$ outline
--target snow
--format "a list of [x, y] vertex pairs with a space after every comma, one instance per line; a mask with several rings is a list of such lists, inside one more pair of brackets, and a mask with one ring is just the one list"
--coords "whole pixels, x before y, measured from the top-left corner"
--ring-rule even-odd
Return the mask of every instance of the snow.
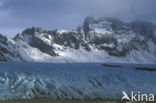
[[112, 67], [104, 66], [103, 63], [32, 63], [12, 62], [0, 62], [0, 100], [15, 99], [29, 99], [39, 97], [49, 97], [54, 99], [58, 98], [63, 99], [94, 99], [98, 98], [105, 99], [121, 99], [122, 95], [122, 91], [128, 92], [131, 91], [139, 91], [143, 93], [151, 93], [156, 94], [156, 83], [155, 85], [156, 77], [156, 72], [154, 71], [151, 72], [147, 71], [135, 70], [136, 67], [156, 68], [156, 65], [142, 64], [108, 64], [111, 65], [117, 65], [122, 67]]
[[106, 34], [111, 34], [111, 32], [102, 28], [103, 29], [95, 28], [95, 32], [97, 33]]
[[[130, 54], [124, 57], [120, 57], [110, 56], [107, 51], [103, 50], [98, 50], [94, 48], [94, 46], [89, 45], [92, 49], [92, 51], [86, 51], [81, 45], [79, 50], [71, 49], [73, 48], [62, 46], [64, 45], [59, 45], [55, 43], [52, 43], [51, 46], [55, 47], [54, 48], [54, 51], [60, 55], [55, 57], [54, 57], [42, 52], [38, 49], [31, 46], [25, 41], [22, 39], [15, 42], [12, 41], [13, 44], [16, 45], [16, 48], [14, 48], [19, 52], [21, 56], [25, 61], [34, 62], [41, 62], [60, 63], [66, 63], [85, 62], [97, 62], [116, 63], [142, 63], [155, 64], [156, 62], [156, 58], [152, 55], [155, 55], [155, 46], [150, 40], [148, 43], [150, 48], [149, 48], [151, 52], [150, 52], [143, 50], [136, 51], [136, 50], [131, 51]], [[110, 47], [114, 47], [114, 44], [112, 43], [108, 44], [100, 44], [103, 46]], [[120, 43], [126, 42], [127, 39], [122, 41]], [[42, 37], [44, 35], [37, 35]], [[48, 42], [44, 42], [50, 45]], [[50, 39], [52, 39], [51, 37]], [[120, 40], [119, 38], [118, 40]]]
[[[155, 64], [156, 62], [156, 58], [154, 57], [153, 56], [154, 52], [153, 53], [153, 54], [143, 50], [137, 51], [130, 51], [132, 52], [128, 55], [124, 57], [118, 57], [110, 56], [105, 50], [101, 50], [91, 49], [93, 50], [89, 52], [87, 51], [82, 47], [81, 46], [79, 50], [70, 49], [72, 48], [62, 46], [54, 43], [53, 45], [55, 49], [55, 52], [59, 54], [59, 56], [54, 57], [40, 51], [39, 49], [31, 47], [27, 42], [19, 41], [18, 40], [17, 44], [19, 48], [17, 48], [18, 50], [21, 54], [22, 58], [24, 58], [24, 60], [31, 62], [42, 62], [59, 63], [67, 63], [84, 62], [99, 62], [116, 63], [142, 63]], [[103, 46], [107, 46], [111, 47], [115, 46], [112, 44], [107, 44], [109, 45], [103, 44]]]
[[68, 30], [64, 30], [58, 29], [57, 32], [57, 34], [61, 34], [71, 32]]
[[[151, 38], [148, 41], [146, 37], [140, 35], [135, 32], [125, 23], [126, 24], [121, 24], [117, 22], [110, 20], [105, 19], [107, 20], [104, 20], [89, 24], [90, 29], [87, 39], [82, 41], [80, 36], [84, 35], [85, 34], [80, 35], [77, 30], [56, 30], [57, 36], [64, 37], [63, 35], [75, 33], [73, 34], [80, 43], [80, 49], [77, 50], [72, 48], [73, 47], [75, 47], [75, 42], [69, 44], [72, 47], [57, 44], [57, 40], [55, 41], [54, 42], [55, 36], [52, 34], [37, 32], [33, 35], [34, 36], [43, 41], [44, 43], [49, 45], [55, 49], [51, 52], [54, 52], [60, 56], [51, 56], [41, 51], [40, 50], [29, 45], [29, 43], [32, 38], [32, 35], [25, 34], [21, 34], [18, 36], [18, 40], [14, 41], [13, 39], [8, 40], [13, 44], [9, 47], [13, 49], [11, 51], [15, 49], [24, 61], [33, 62], [42, 62], [61, 63], [65, 63], [86, 62], [97, 62], [118, 63], [141, 63], [156, 64], [156, 45]], [[114, 42], [111, 40], [107, 42], [102, 43], [98, 45], [94, 44], [90, 44], [91, 42], [95, 40], [94, 37], [103, 38], [107, 37], [114, 38]], [[111, 49], [116, 50], [112, 52], [120, 52], [124, 50], [126, 48], [127, 52], [126, 56], [121, 57], [117, 56], [113, 56], [109, 51], [108, 48]], [[87, 44], [87, 46], [92, 50], [90, 51], [84, 50], [85, 46], [82, 46], [82, 44]], [[112, 28], [112, 24], [117, 24], [119, 27], [117, 30]], [[64, 40], [64, 44], [68, 43]], [[106, 40], [102, 39], [100, 39], [104, 41]]]
[[40, 38], [41, 40], [50, 45], [52, 45], [52, 36], [47, 34], [43, 33], [40, 34], [36, 33], [35, 36], [36, 37]]

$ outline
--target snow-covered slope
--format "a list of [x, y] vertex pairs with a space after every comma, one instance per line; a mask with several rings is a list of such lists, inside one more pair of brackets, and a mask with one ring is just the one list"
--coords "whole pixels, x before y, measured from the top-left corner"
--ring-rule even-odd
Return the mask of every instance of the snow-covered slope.
[[[41, 63], [33, 63], [11, 62], [0, 62], [0, 99], [6, 100], [9, 99], [28, 99], [42, 97], [49, 97], [55, 99], [98, 99], [121, 99], [122, 95], [122, 90], [128, 93], [131, 91], [154, 94], [156, 95], [156, 83], [155, 85], [156, 77], [156, 68], [155, 70], [156, 65], [122, 64], [114, 64], [92, 63], [67, 63], [63, 64]], [[150, 68], [146, 70], [141, 68]], [[137, 69], [136, 71], [136, 67], [141, 69]]]
[[18, 53], [19, 52], [15, 50], [14, 47], [14, 45], [10, 42], [12, 41], [9, 41], [4, 35], [3, 37], [0, 33], [0, 61], [18, 61], [22, 60], [22, 59]]
[[49, 31], [34, 27], [24, 30], [22, 34], [18, 34], [14, 38], [10, 40], [13, 50], [19, 55], [21, 59], [25, 61], [36, 62], [93, 62], [97, 62], [130, 63], [156, 63], [156, 27], [154, 24], [146, 22], [137, 21], [130, 23], [125, 23], [117, 19], [105, 18], [96, 19], [92, 17], [87, 17], [84, 22], [83, 26], [71, 31], [63, 30], [55, 30]]

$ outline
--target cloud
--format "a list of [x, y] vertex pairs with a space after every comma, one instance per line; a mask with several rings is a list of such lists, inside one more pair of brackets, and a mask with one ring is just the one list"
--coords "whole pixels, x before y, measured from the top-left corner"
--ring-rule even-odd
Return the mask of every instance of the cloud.
[[0, 3], [0, 7], [3, 5], [1, 1]]
[[11, 10], [0, 10], [0, 19], [1, 19], [9, 15], [10, 11]]
[[4, 9], [4, 3], [0, 1], [0, 19], [1, 19], [7, 16], [8, 14], [9, 16], [10, 10], [11, 9]]
[[21, 32], [25, 29], [19, 28], [0, 28], [0, 34], [6, 35], [7, 37], [12, 38], [16, 35], [14, 34], [23, 33]]
[[67, 0], [69, 4], [70, 5], [74, 5], [71, 7], [76, 8], [80, 11], [78, 12], [83, 12], [89, 15], [100, 16], [113, 17], [127, 19], [133, 19], [131, 20], [138, 19], [148, 20], [155, 19], [156, 17], [156, 12], [155, 14], [156, 6], [156, 0], [82, 0]]
[[41, 27], [47, 29], [54, 29], [59, 28], [66, 29], [70, 29], [74, 28], [83, 23], [84, 18], [87, 16], [91, 16], [100, 17], [98, 16], [111, 17], [118, 18], [124, 20], [129, 21], [138, 19], [141, 20], [153, 21], [156, 22], [156, 12], [155, 14], [156, 6], [156, 0], [0, 0], [0, 28], [25, 28], [33, 26], [36, 26]]

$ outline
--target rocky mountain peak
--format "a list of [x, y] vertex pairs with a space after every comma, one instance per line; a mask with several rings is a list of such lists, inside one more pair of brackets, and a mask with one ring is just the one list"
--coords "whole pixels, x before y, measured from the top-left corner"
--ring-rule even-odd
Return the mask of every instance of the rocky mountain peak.
[[[135, 62], [141, 62], [147, 60], [142, 58], [150, 58], [152, 63], [156, 63], [156, 38], [155, 40], [156, 32], [155, 25], [151, 23], [145, 22], [139, 22], [125, 23], [117, 19], [107, 18], [102, 18], [96, 19], [92, 17], [87, 17], [84, 22], [83, 26], [78, 27], [74, 30], [60, 30], [58, 29], [49, 31], [41, 28], [32, 27], [25, 30], [20, 34], [18, 34], [10, 41], [14, 43], [9, 43], [10, 40], [7, 40], [7, 38], [0, 35], [0, 42], [2, 45], [5, 44], [5, 49], [1, 50], [1, 55], [5, 58], [8, 56], [4, 56], [6, 49], [9, 55], [11, 54], [8, 50], [14, 51], [11, 53], [20, 55], [23, 60], [28, 61], [46, 61], [50, 62], [55, 61], [71, 62], [73, 61], [86, 62], [90, 61], [94, 62], [101, 61], [107, 61], [115, 62], [113, 58], [117, 58], [122, 61], [130, 62], [134, 61]], [[10, 56], [13, 57], [15, 56]], [[8, 60], [10, 59], [5, 59]]]

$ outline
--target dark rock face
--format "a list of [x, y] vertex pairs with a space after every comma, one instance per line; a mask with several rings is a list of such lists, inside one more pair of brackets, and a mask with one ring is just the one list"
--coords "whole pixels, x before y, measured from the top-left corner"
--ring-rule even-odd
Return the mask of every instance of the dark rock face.
[[90, 29], [89, 25], [95, 23], [95, 21], [93, 17], [86, 17], [86, 18], [83, 25], [83, 30], [85, 34], [86, 37], [88, 34], [91, 29]]
[[39, 33], [51, 33], [51, 31], [47, 31], [42, 29], [43, 28], [36, 27], [38, 28], [33, 27], [31, 28], [29, 28], [23, 31], [22, 34], [34, 35], [36, 32]]
[[[107, 51], [109, 55], [114, 56], [123, 57], [127, 55], [133, 50], [137, 50], [141, 49], [145, 50], [149, 49], [146, 42], [150, 39], [156, 42], [156, 39], [154, 39], [154, 33], [156, 26], [150, 23], [142, 22], [125, 23], [117, 19], [107, 18], [94, 19], [93, 17], [87, 17], [84, 22], [83, 26], [78, 28], [74, 31], [62, 32], [61, 33], [57, 32], [59, 30], [51, 31], [46, 31], [39, 28], [34, 28], [26, 29], [23, 33], [32, 35], [32, 39], [29, 43], [31, 46], [37, 48], [43, 52], [48, 54], [52, 56], [56, 56], [57, 55], [52, 45], [47, 44], [42, 40], [33, 36], [35, 32], [39, 33], [37, 34], [46, 33], [45, 38], [49, 39], [48, 35], [50, 35], [53, 37], [52, 42], [59, 45], [67, 47], [77, 50], [81, 48], [79, 47], [83, 47], [85, 50], [89, 51], [93, 50], [90, 48], [94, 48], [98, 50], [103, 50]], [[96, 32], [96, 28], [104, 29], [105, 30], [109, 32], [110, 33], [100, 33]], [[121, 42], [128, 37], [125, 36], [127, 36], [131, 37], [130, 39], [129, 37], [130, 40], [126, 42]], [[140, 35], [146, 37], [142, 40], [140, 39]], [[132, 38], [131, 36], [131, 34], [137, 34], [133, 37]], [[95, 27], [93, 26], [96, 25]]]
[[43, 37], [47, 39], [50, 39], [48, 35], [51, 35], [52, 33], [52, 31], [47, 31], [40, 28], [39, 28], [31, 27], [33, 28], [29, 28], [23, 31], [22, 34], [20, 34], [16, 35], [13, 39], [16, 41], [20, 40], [25, 41], [31, 46], [38, 49], [42, 52], [47, 54], [51, 56], [58, 56], [58, 54], [54, 52], [53, 48], [54, 50], [53, 46], [48, 44], [40, 38], [39, 39], [36, 35], [35, 37], [35, 33], [37, 35], [41, 35], [42, 33], [44, 34]]
[[153, 35], [156, 28], [156, 26], [151, 23], [147, 22], [139, 21], [135, 21], [137, 22], [133, 22], [129, 24], [133, 31], [141, 35], [149, 37], [149, 36]]
[[[87, 17], [84, 22], [83, 29], [86, 35], [87, 40], [88, 38], [88, 43], [92, 45], [95, 45], [96, 49], [100, 50], [104, 50], [108, 52], [109, 55], [114, 56], [123, 57], [130, 53], [130, 51], [134, 50], [138, 50], [141, 49], [146, 50], [148, 49], [147, 42], [147, 41], [151, 39], [152, 41], [156, 43], [156, 39], [154, 39], [154, 31], [156, 31], [156, 26], [151, 23], [145, 22], [133, 22], [128, 24], [116, 19], [109, 18], [105, 18], [95, 19], [91, 17]], [[97, 33], [96, 30], [98, 28], [111, 32], [109, 34], [105, 33], [101, 34], [102, 33]], [[128, 42], [121, 42], [127, 36], [131, 37], [130, 39], [129, 37], [130, 41]], [[113, 47], [107, 46], [111, 44], [115, 45]], [[141, 40], [140, 36], [143, 36], [144, 38], [145, 39]], [[133, 37], [132, 38], [131, 36], [133, 34], [137, 34]]]
[[0, 61], [8, 61], [13, 59], [11, 58], [17, 58], [23, 60], [20, 58], [20, 54], [19, 56], [18, 53], [12, 49], [9, 45], [11, 45], [11, 44], [5, 36], [2, 36], [0, 33]]
[[[104, 18], [96, 19], [92, 17], [87, 17], [84, 22], [83, 26], [77, 28], [77, 29], [69, 31], [63, 31], [59, 30], [47, 31], [40, 28], [34, 28], [36, 27], [29, 28], [23, 31], [22, 34], [19, 34], [13, 39], [16, 43], [18, 40], [26, 42], [26, 45], [39, 49], [42, 52], [47, 54], [51, 56], [58, 56], [60, 55], [56, 53], [58, 49], [54, 44], [56, 44], [63, 47], [64, 48], [59, 49], [59, 50], [63, 51], [67, 49], [76, 50], [83, 48], [87, 51], [89, 52], [93, 50], [102, 50], [107, 52], [109, 56], [125, 57], [126, 55], [130, 54], [133, 50], [137, 51], [142, 50], [150, 51], [149, 48], [149, 44], [146, 42], [150, 41], [154, 43], [155, 46], [156, 44], [156, 27], [154, 24], [146, 22], [142, 22], [138, 21], [130, 23], [125, 23], [119, 20], [110, 18]], [[13, 49], [14, 47], [10, 48], [10, 45], [13, 46], [8, 40], [7, 38], [1, 35], [0, 36], [0, 61], [7, 61], [12, 59], [9, 57], [16, 57], [20, 58], [19, 52]], [[5, 55], [10, 55], [8, 56]]]
[[7, 39], [4, 35], [3, 37], [0, 33], [0, 42], [5, 45], [7, 45]]
[[31, 41], [28, 43], [33, 47], [40, 49], [39, 50], [52, 56], [57, 56], [57, 54], [52, 50], [55, 49], [51, 46], [47, 44], [42, 40], [36, 37], [32, 37]]
[[70, 33], [56, 34], [54, 39], [54, 43], [61, 45], [67, 46], [75, 49], [79, 49], [80, 45], [80, 44], [82, 40], [80, 39], [81, 35], [74, 32], [68, 32]]
[[36, 28], [34, 27], [30, 28], [29, 28], [23, 31], [22, 34], [26, 34], [31, 35], [35, 34]]
[[8, 43], [7, 45], [7, 38], [3, 36], [0, 34], [0, 61], [6, 61], [10, 59], [8, 58], [6, 58], [5, 55], [6, 54], [10, 51], [7, 50]]
[[[119, 45], [122, 46], [122, 50], [118, 50], [118, 45], [119, 47], [118, 40], [118, 39], [113, 36], [115, 35], [104, 35], [99, 37], [98, 35], [95, 35], [94, 38], [90, 39], [90, 40], [89, 44], [94, 45], [95, 45], [96, 49], [100, 50], [104, 50], [108, 52], [109, 55], [114, 56], [122, 57], [127, 55], [130, 51], [131, 48], [127, 48], [129, 47], [127, 45], [129, 44], [124, 44], [120, 45], [122, 44]], [[103, 45], [104, 44], [106, 45]]]

